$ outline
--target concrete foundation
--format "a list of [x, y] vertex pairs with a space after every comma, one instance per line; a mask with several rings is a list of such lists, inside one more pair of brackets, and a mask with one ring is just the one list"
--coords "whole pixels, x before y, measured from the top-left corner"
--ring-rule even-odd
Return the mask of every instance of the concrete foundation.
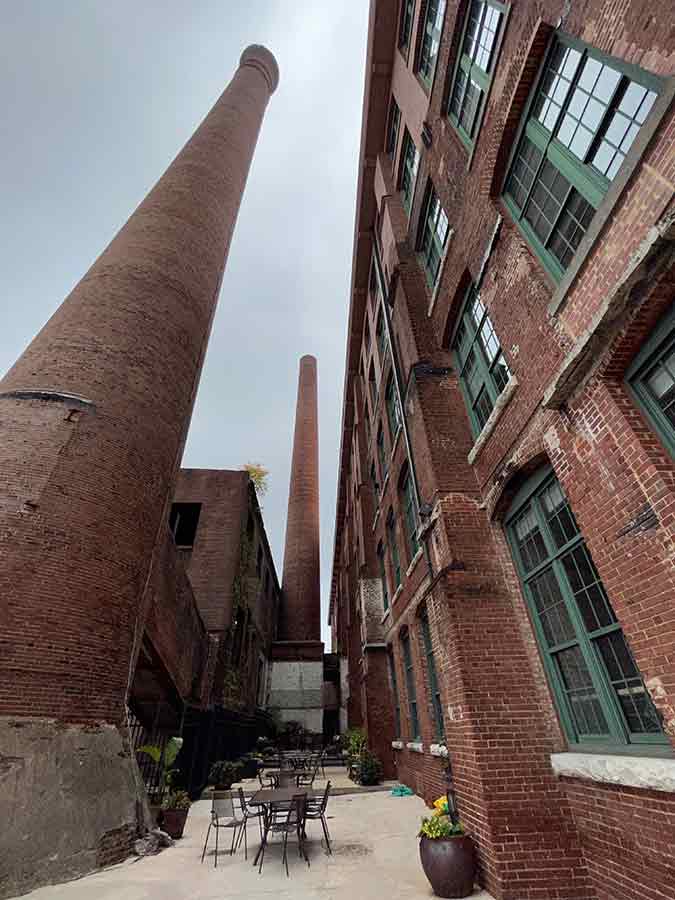
[[120, 731], [112, 725], [64, 725], [48, 719], [16, 719], [4, 717], [0, 719], [0, 790], [3, 824], [0, 830], [0, 899], [14, 896], [46, 882], [62, 882], [120, 860], [128, 855], [132, 839], [150, 823], [149, 811], [137, 781], [138, 771]]
[[322, 697], [323, 677], [323, 661], [286, 661], [276, 660], [272, 663], [269, 705], [270, 712], [276, 711], [282, 722], [299, 721], [308, 731], [319, 734], [323, 732], [323, 701]]

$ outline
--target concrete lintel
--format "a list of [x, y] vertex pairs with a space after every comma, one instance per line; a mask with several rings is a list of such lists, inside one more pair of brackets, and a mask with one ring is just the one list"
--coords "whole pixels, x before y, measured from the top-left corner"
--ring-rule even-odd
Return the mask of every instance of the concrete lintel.
[[675, 793], [675, 759], [668, 759], [647, 757], [566, 752], [551, 755], [551, 764], [556, 775], [572, 778], [579, 778], [596, 782]]

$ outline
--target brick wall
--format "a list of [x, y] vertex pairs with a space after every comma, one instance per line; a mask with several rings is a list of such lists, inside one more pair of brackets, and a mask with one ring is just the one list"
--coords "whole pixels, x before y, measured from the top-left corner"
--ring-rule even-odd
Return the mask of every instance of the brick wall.
[[[675, 44], [648, 3], [590, 1], [578, 4], [525, 2], [511, 6], [480, 131], [471, 157], [443, 113], [468, 2], [448, 2], [433, 90], [425, 94], [409, 59], [390, 49], [390, 84], [406, 126], [422, 154], [411, 216], [404, 213], [398, 189], [401, 141], [394, 160], [384, 154], [388, 92], [367, 74], [363, 149], [373, 165], [360, 175], [337, 521], [336, 564], [349, 569], [354, 547], [353, 520], [363, 520], [364, 557], [387, 536], [384, 524], [389, 507], [403, 523], [397, 479], [404, 465], [414, 463], [424, 515], [427, 554], [411, 560], [399, 538], [403, 578], [383, 626], [396, 663], [403, 733], [397, 736], [392, 718], [383, 716], [381, 740], [401, 738], [404, 747], [395, 751], [398, 777], [431, 802], [444, 789], [444, 764], [429, 753], [435, 737], [425, 656], [420, 643], [419, 614], [428, 613], [460, 813], [478, 842], [482, 881], [497, 899], [670, 897], [674, 880], [667, 856], [674, 837], [675, 795], [554, 777], [549, 756], [567, 748], [501, 520], [518, 488], [542, 465], [551, 465], [561, 483], [672, 744], [675, 737], [675, 623], [672, 549], [675, 536], [675, 474], [672, 460], [622, 383], [627, 367], [675, 296], [671, 219], [675, 186], [675, 119], [669, 110], [597, 214], [605, 221], [574, 278], [558, 290], [508, 214], [499, 196], [517, 129], [549, 40], [556, 26], [605, 52], [662, 76], [671, 75]], [[515, 380], [490, 432], [475, 445], [448, 341], [469, 283], [482, 275], [481, 294]], [[367, 233], [375, 225], [390, 299], [394, 350], [402, 373], [412, 460], [403, 440], [390, 434], [381, 396], [373, 404], [367, 382], [372, 363], [376, 383], [387, 384], [392, 357], [368, 350], [361, 333], [366, 318], [374, 344], [378, 299], [370, 287]], [[355, 470], [351, 436], [368, 414], [373, 436], [382, 418], [390, 473], [380, 497], [365, 492], [347, 497], [348, 473]], [[436, 290], [428, 288], [416, 244], [425, 187], [430, 177], [453, 228]], [[335, 634], [362, 678], [363, 719], [376, 674], [360, 656], [354, 627], [344, 627], [349, 590], [334, 593]], [[405, 746], [412, 739], [399, 637], [404, 627], [410, 634], [423, 753]], [[365, 435], [360, 438], [359, 465], [367, 471], [377, 451]], [[388, 38], [382, 30], [368, 52], [376, 55]], [[430, 126], [431, 147], [422, 145], [422, 122]], [[416, 3], [416, 33], [423, 4]], [[382, 692], [389, 677], [379, 672]]]

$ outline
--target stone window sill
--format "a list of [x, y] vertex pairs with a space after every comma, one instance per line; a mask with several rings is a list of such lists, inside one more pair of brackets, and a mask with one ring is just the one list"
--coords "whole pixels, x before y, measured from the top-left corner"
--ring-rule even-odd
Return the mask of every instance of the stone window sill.
[[431, 744], [429, 750], [431, 756], [437, 757], [448, 758], [448, 750], [446, 746], [441, 744]]
[[389, 619], [391, 615], [391, 610], [389, 606], [385, 611], [381, 619], [381, 624], [383, 624]]
[[415, 741], [411, 741], [406, 744], [407, 749], [413, 752], [422, 754], [424, 751], [424, 746], [422, 742]]
[[454, 235], [454, 228], [450, 228], [448, 233], [442, 259], [440, 264], [439, 269], [427, 311], [427, 317], [431, 317], [436, 303], [439, 292], [445, 266], [449, 254], [448, 250]]
[[406, 571], [406, 577], [409, 577], [417, 564], [422, 555], [422, 547], [420, 547], [411, 561]]
[[511, 376], [503, 391], [497, 399], [495, 406], [486, 423], [475, 442], [469, 453], [467, 458], [470, 465], [474, 464], [495, 428], [504, 411], [510, 402], [518, 387], [518, 381], [515, 375]]
[[399, 740], [395, 740], [391, 742], [391, 744], [392, 748], [396, 750], [401, 750], [405, 747], [403, 741]]
[[397, 601], [402, 591], [403, 587], [402, 583], [401, 585], [399, 585], [394, 594], [392, 598], [391, 605], [393, 606]]
[[393, 459], [395, 453], [399, 442], [402, 431], [402, 426], [399, 424], [394, 438], [390, 455], [390, 459]]
[[378, 505], [373, 521], [371, 529], [374, 532], [377, 526], [380, 516], [380, 512], [381, 512], [379, 507]]
[[601, 783], [675, 793], [675, 759], [666, 759], [641, 756], [632, 756], [567, 752], [550, 755], [553, 772], [560, 777], [579, 778]]
[[390, 474], [391, 470], [389, 470], [386, 474], [381, 487], [380, 492], [380, 498], [383, 497], [387, 487], [390, 478]]

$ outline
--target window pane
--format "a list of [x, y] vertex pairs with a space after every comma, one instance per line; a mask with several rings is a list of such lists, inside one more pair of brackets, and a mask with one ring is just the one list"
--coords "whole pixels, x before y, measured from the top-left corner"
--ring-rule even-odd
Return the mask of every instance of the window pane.
[[550, 648], [571, 640], [575, 639], [575, 632], [563, 599], [558, 582], [553, 569], [549, 567], [529, 582], [530, 589], [535, 607], [547, 642]]
[[414, 0], [403, 0], [401, 14], [401, 20], [399, 38], [399, 45], [403, 50], [407, 49], [409, 45], [414, 9]]
[[652, 396], [673, 426], [675, 426], [675, 346], [663, 355], [662, 359], [649, 371], [645, 379], [647, 387]]
[[598, 639], [596, 643], [612, 685], [622, 709], [630, 732], [635, 733], [658, 733], [662, 730], [660, 721], [632, 657], [624, 636], [620, 630]]
[[621, 78], [619, 72], [591, 57], [586, 57], [577, 83], [574, 89], [557, 135], [558, 140], [567, 147], [583, 162], [593, 139], [601, 123], [610, 100]]
[[473, 137], [474, 129], [482, 99], [482, 91], [480, 87], [474, 80], [470, 78], [467, 85], [458, 119], [460, 125], [469, 137]]
[[627, 86], [618, 107], [613, 111], [602, 139], [591, 161], [593, 166], [610, 180], [615, 177], [641, 126], [644, 122], [656, 99], [656, 93], [632, 81]]
[[616, 622], [615, 616], [607, 598], [602, 583], [585, 544], [583, 543], [562, 557], [563, 566], [587, 630], [593, 632], [600, 628], [606, 627]]
[[534, 108], [534, 115], [538, 120], [552, 134], [581, 58], [581, 53], [575, 49], [557, 44], [549, 60], [539, 93]]
[[579, 532], [576, 522], [572, 514], [566, 497], [563, 492], [559, 482], [555, 481], [540, 494], [540, 501], [544, 509], [550, 531], [556, 547], [561, 548], [576, 536]]
[[480, 392], [473, 408], [474, 414], [478, 422], [481, 429], [485, 426], [494, 407], [493, 401], [484, 387]]
[[525, 212], [525, 218], [529, 223], [542, 244], [546, 244], [560, 213], [562, 207], [570, 188], [569, 182], [547, 159], [543, 165], [538, 176]]
[[519, 209], [523, 208], [541, 162], [542, 152], [526, 137], [521, 144], [508, 181], [506, 191], [512, 198]]
[[510, 378], [510, 370], [502, 354], [500, 353], [492, 368], [491, 373], [494, 385], [498, 394], [502, 392]]
[[457, 70], [457, 75], [451, 97], [449, 112], [456, 120], [459, 120], [462, 103], [469, 77], [466, 71], [460, 66]]
[[558, 665], [562, 680], [565, 694], [567, 698], [576, 729], [580, 736], [609, 734], [609, 728], [599, 699], [592, 682], [591, 676], [579, 647], [574, 647], [559, 652], [554, 657]]
[[568, 200], [549, 241], [549, 249], [558, 260], [564, 270], [568, 266], [589, 226], [595, 212], [594, 208], [573, 188], [570, 192]]
[[534, 510], [531, 504], [515, 523], [514, 530], [524, 571], [529, 572], [545, 560], [548, 554], [542, 537]]

